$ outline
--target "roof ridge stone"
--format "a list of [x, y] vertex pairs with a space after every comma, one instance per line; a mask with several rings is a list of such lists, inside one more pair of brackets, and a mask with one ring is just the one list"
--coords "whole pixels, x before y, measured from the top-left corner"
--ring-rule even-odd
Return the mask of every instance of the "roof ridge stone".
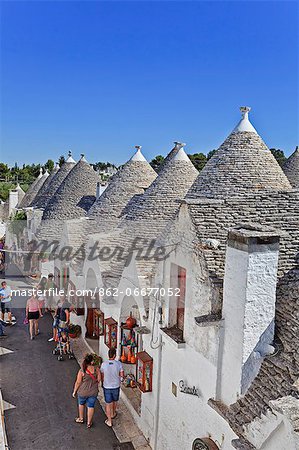
[[73, 159], [72, 155], [72, 151], [70, 150], [68, 153], [68, 158], [64, 161], [67, 163], [75, 163], [77, 162]]
[[164, 160], [157, 170], [158, 173], [160, 173], [167, 167], [168, 163], [172, 160], [182, 147], [183, 147], [187, 144], [178, 141], [174, 141], [174, 146], [164, 159]]
[[141, 151], [142, 146], [137, 145], [135, 146], [136, 150], [135, 154], [131, 157], [130, 161], [143, 161], [147, 162], [146, 158], [144, 156]]

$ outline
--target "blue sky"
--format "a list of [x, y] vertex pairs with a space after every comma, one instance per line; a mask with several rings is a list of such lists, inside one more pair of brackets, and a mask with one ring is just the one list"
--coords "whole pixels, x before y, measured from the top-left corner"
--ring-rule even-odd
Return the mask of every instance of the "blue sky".
[[298, 143], [298, 67], [297, 2], [248, 1], [134, 2], [43, 1], [23, 2], [5, 1], [1, 6], [1, 160], [10, 164], [19, 163], [44, 162], [49, 158], [56, 159], [71, 148], [76, 159], [82, 151], [90, 162], [107, 161], [122, 163], [130, 157], [136, 144], [142, 145], [145, 156], [150, 159], [158, 154], [165, 154], [171, 149], [173, 140], [185, 141], [188, 153], [205, 152], [218, 147], [239, 120], [239, 105], [252, 106], [251, 120], [268, 145], [284, 149], [288, 155]]

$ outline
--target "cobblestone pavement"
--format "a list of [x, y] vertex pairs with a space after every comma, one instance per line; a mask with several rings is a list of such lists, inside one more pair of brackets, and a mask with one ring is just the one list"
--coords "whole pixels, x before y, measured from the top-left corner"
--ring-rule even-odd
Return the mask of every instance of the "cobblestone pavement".
[[[18, 308], [13, 311], [18, 320], [17, 325], [6, 329], [9, 338], [0, 341], [0, 346], [14, 352], [0, 355], [1, 370], [0, 368], [1, 387], [4, 400], [16, 407], [6, 411], [5, 416], [6, 428], [10, 450], [83, 450], [87, 449], [112, 450], [119, 442], [113, 431], [104, 424], [105, 416], [100, 405], [96, 404], [93, 428], [87, 429], [85, 425], [75, 424], [74, 419], [77, 414], [77, 406], [76, 401], [71, 395], [74, 382], [79, 367], [76, 360], [66, 360], [60, 363], [52, 353], [54, 345], [46, 340], [50, 337], [52, 318], [48, 313], [40, 321], [40, 334], [34, 341], [30, 341], [27, 326], [23, 325], [24, 313], [23, 309]], [[23, 282], [15, 278], [7, 281], [13, 287], [19, 284], [25, 286]]]

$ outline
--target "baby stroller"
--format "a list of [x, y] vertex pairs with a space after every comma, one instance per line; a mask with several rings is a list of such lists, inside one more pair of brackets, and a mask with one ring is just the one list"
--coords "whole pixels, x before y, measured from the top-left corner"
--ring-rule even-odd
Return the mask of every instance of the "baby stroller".
[[74, 354], [71, 348], [68, 327], [62, 328], [60, 327], [58, 322], [57, 331], [58, 329], [57, 335], [58, 339], [57, 346], [54, 348], [52, 353], [55, 355], [58, 355], [57, 358], [58, 361], [62, 361], [64, 360], [64, 356], [66, 356], [70, 359], [74, 359]]

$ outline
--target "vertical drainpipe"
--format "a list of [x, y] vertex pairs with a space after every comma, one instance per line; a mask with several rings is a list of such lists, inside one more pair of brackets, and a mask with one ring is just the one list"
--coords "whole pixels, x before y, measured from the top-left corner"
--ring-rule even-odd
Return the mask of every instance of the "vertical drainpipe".
[[[162, 358], [162, 346], [164, 345], [162, 341], [162, 337], [159, 331], [159, 337], [158, 358], [158, 368], [157, 385], [158, 383], [157, 390], [157, 396], [155, 412], [154, 434], [154, 446], [153, 450], [158, 450], [158, 445], [157, 447], [158, 441], [159, 424], [160, 408], [160, 402], [161, 384], [161, 380]], [[166, 265], [165, 260], [163, 264], [163, 269], [162, 286], [164, 285], [165, 279], [165, 275]]]
[[160, 402], [161, 382], [161, 377], [162, 357], [162, 344], [163, 346], [161, 334], [160, 339], [158, 351], [158, 376], [157, 381], [158, 379], [157, 398], [156, 402], [155, 419], [155, 423], [154, 430], [155, 428], [154, 444], [154, 449], [152, 450], [158, 450], [157, 443], [158, 445], [158, 436], [159, 426], [160, 406]]

